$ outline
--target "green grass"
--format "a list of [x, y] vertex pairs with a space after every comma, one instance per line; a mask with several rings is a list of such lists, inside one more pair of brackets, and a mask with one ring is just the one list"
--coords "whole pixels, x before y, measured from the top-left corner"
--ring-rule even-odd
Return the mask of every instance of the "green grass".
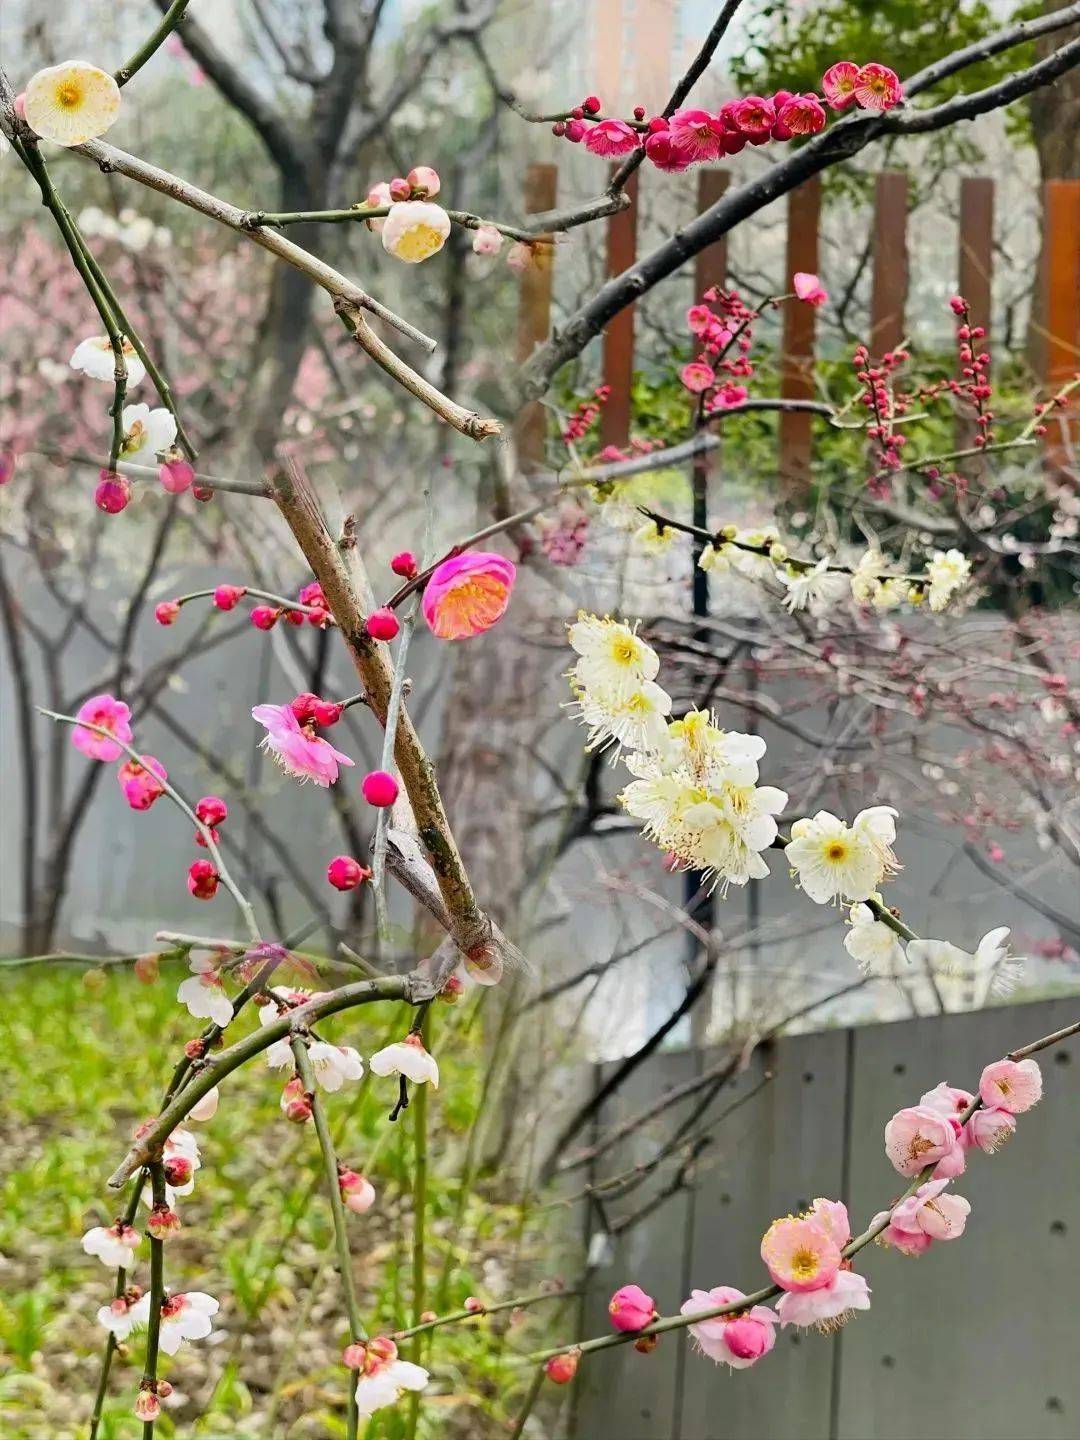
[[[101, 990], [89, 989], [77, 969], [36, 967], [0, 973], [0, 1053], [4, 1055], [0, 1145], [0, 1431], [7, 1440], [72, 1440], [86, 1434], [104, 1336], [93, 1317], [110, 1296], [114, 1275], [81, 1251], [80, 1236], [91, 1225], [111, 1222], [122, 1203], [104, 1185], [139, 1121], [153, 1113], [180, 1047], [199, 1027], [174, 1000], [178, 969], [148, 987], [126, 972], [111, 971]], [[203, 1163], [193, 1195], [177, 1203], [186, 1228], [165, 1253], [170, 1288], [206, 1289], [221, 1300], [218, 1343], [187, 1344], [162, 1370], [183, 1400], [158, 1425], [163, 1440], [178, 1434], [212, 1440], [296, 1440], [344, 1435], [346, 1374], [339, 1361], [346, 1335], [333, 1260], [333, 1239], [313, 1129], [288, 1125], [277, 1106], [283, 1080], [259, 1060], [224, 1081], [218, 1115], [199, 1129]], [[549, 1272], [530, 1258], [541, 1251], [530, 1216], [519, 1245], [520, 1210], [487, 1181], [468, 1200], [461, 1236], [450, 1236], [461, 1158], [475, 1111], [481, 1078], [479, 1056], [480, 1030], [464, 1005], [439, 1010], [441, 1089], [431, 1099], [427, 1289], [434, 1293], [448, 1249], [452, 1256], [447, 1309], [474, 1293], [503, 1299], [492, 1286], [492, 1269], [520, 1260], [515, 1290], [532, 1289]], [[368, 1077], [326, 1101], [342, 1159], [369, 1174], [379, 1194], [373, 1211], [348, 1220], [362, 1307], [372, 1334], [410, 1322], [411, 1255], [411, 1120], [387, 1123], [395, 1082]], [[421, 1408], [420, 1436], [481, 1434], [515, 1400], [501, 1366], [501, 1327], [494, 1319], [443, 1329], [427, 1360], [435, 1380]], [[142, 1431], [131, 1412], [141, 1370], [140, 1335], [114, 1366], [101, 1440], [136, 1440]], [[325, 1034], [369, 1054], [408, 1023], [401, 1009], [375, 1008], [335, 1017]], [[372, 1421], [368, 1436], [402, 1440], [406, 1408]], [[542, 1343], [554, 1306], [531, 1311], [523, 1344]], [[146, 1279], [145, 1248], [135, 1278]]]

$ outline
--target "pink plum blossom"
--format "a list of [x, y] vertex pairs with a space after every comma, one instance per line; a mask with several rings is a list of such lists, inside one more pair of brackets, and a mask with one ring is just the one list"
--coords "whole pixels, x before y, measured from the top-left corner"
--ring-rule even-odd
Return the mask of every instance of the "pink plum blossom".
[[873, 62], [861, 67], [854, 81], [854, 94], [856, 101], [861, 108], [883, 112], [893, 108], [903, 100], [903, 92], [899, 79], [893, 70], [879, 63]]
[[440, 176], [431, 166], [417, 166], [410, 170], [406, 178], [411, 193], [420, 198], [432, 198], [439, 193], [441, 186]]
[[996, 1107], [984, 1107], [975, 1111], [965, 1127], [968, 1143], [976, 1146], [986, 1154], [994, 1154], [1015, 1134], [1016, 1122], [1015, 1117], [1007, 1110]]
[[165, 792], [161, 782], [167, 779], [167, 769], [155, 756], [142, 756], [142, 763], [130, 759], [120, 766], [117, 773], [117, 778], [126, 801], [131, 808], [138, 811], [146, 811]]
[[324, 739], [314, 734], [310, 727], [301, 727], [290, 705], [263, 704], [252, 708], [252, 717], [268, 731], [261, 744], [286, 773], [304, 782], [309, 779], [323, 789], [337, 781], [339, 766], [352, 766], [354, 762]]
[[708, 405], [709, 412], [730, 409], [743, 405], [749, 399], [749, 391], [745, 386], [736, 384], [732, 382], [726, 382], [717, 389], [710, 399]]
[[842, 61], [835, 64], [826, 71], [822, 79], [822, 89], [829, 104], [834, 110], [841, 111], [855, 104], [856, 98], [855, 92], [859, 74], [859, 67], [851, 61]]
[[190, 488], [195, 478], [194, 468], [187, 460], [181, 457], [165, 459], [159, 467], [159, 479], [162, 486], [168, 493], [177, 494], [183, 493]]
[[[108, 694], [102, 693], [89, 698], [79, 708], [76, 717], [80, 723], [72, 732], [72, 745], [89, 758], [109, 762], [116, 760], [123, 752], [123, 746], [132, 742], [133, 736], [130, 724], [130, 709], [125, 703]], [[98, 730], [91, 730], [83, 726], [94, 725]], [[109, 732], [104, 736], [97, 731], [102, 730]]]
[[718, 118], [704, 109], [691, 108], [677, 110], [670, 116], [668, 133], [672, 144], [693, 163], [714, 160], [720, 154], [723, 125]]
[[761, 1256], [774, 1282], [786, 1290], [807, 1292], [826, 1287], [836, 1274], [841, 1264], [841, 1250], [826, 1224], [808, 1216], [788, 1217], [775, 1220], [761, 1241]]
[[399, 786], [396, 778], [387, 771], [377, 770], [367, 773], [362, 782], [361, 789], [365, 800], [375, 808], [389, 808], [396, 801], [399, 791]]
[[486, 256], [497, 255], [502, 248], [503, 240], [502, 234], [494, 225], [482, 224], [476, 228], [471, 246], [475, 254]]
[[618, 156], [627, 154], [638, 146], [638, 134], [630, 125], [620, 119], [606, 119], [590, 127], [586, 132], [584, 142], [589, 152], [601, 156]]
[[772, 100], [751, 94], [737, 102], [734, 107], [734, 118], [739, 130], [750, 139], [764, 139], [769, 137], [769, 133], [776, 122], [776, 114]]
[[688, 154], [676, 144], [669, 129], [665, 125], [663, 129], [654, 131], [646, 137], [644, 145], [646, 156], [660, 170], [667, 173], [677, 173], [686, 170], [691, 162]]
[[99, 474], [99, 482], [95, 489], [94, 500], [97, 507], [107, 514], [118, 514], [126, 508], [131, 498], [131, 484], [123, 475], [102, 468]]
[[[958, 1239], [963, 1233], [971, 1206], [962, 1196], [946, 1193], [948, 1179], [935, 1179], [919, 1187], [914, 1194], [901, 1201], [889, 1215], [889, 1223], [879, 1238], [881, 1243], [911, 1255], [921, 1254], [933, 1241]], [[886, 1212], [880, 1212], [871, 1223], [875, 1224], [884, 1219]]]
[[793, 96], [777, 108], [778, 122], [792, 134], [816, 134], [824, 128], [827, 121], [826, 113], [817, 96], [812, 93]]
[[683, 386], [693, 394], [702, 394], [715, 384], [716, 377], [713, 369], [704, 359], [697, 359], [686, 364], [682, 369], [680, 376]]
[[376, 1192], [374, 1187], [366, 1177], [349, 1169], [340, 1169], [338, 1178], [341, 1197], [346, 1208], [357, 1214], [363, 1214], [370, 1210], [376, 1199]]
[[829, 297], [816, 274], [805, 272], [796, 272], [793, 277], [793, 286], [798, 299], [814, 307], [818, 307], [827, 303]]
[[[766, 1306], [756, 1305], [746, 1310], [736, 1311], [728, 1315], [710, 1318], [689, 1326], [689, 1332], [709, 1358], [735, 1369], [748, 1368], [771, 1351], [775, 1343], [774, 1327], [779, 1322], [776, 1313]], [[693, 1290], [691, 1296], [680, 1308], [680, 1314], [690, 1315], [746, 1299], [744, 1292], [729, 1286], [720, 1286], [708, 1291]]]
[[917, 1175], [927, 1166], [946, 1162], [946, 1168], [956, 1174], [963, 1169], [962, 1162], [958, 1170], [951, 1169], [958, 1161], [963, 1162], [963, 1151], [958, 1132], [959, 1126], [953, 1119], [928, 1106], [922, 1105], [903, 1109], [896, 1113], [885, 1127], [885, 1153], [898, 1173], [911, 1177]]
[[620, 1287], [609, 1300], [608, 1311], [613, 1327], [621, 1332], [634, 1332], [642, 1329], [651, 1323], [656, 1313], [655, 1301], [634, 1283]]
[[713, 328], [717, 318], [707, 304], [696, 304], [688, 308], [686, 315], [687, 326], [691, 333], [700, 337], [705, 335]]
[[135, 1286], [98, 1309], [96, 1319], [118, 1341], [122, 1342], [129, 1337], [140, 1317], [136, 1312], [141, 1298], [141, 1289]]
[[1038, 1064], [1030, 1058], [1017, 1062], [1006, 1058], [985, 1067], [980, 1078], [979, 1093], [984, 1105], [1003, 1110], [1013, 1115], [1025, 1112], [1038, 1103], [1042, 1094], [1042, 1076]]
[[870, 1309], [870, 1290], [864, 1277], [849, 1269], [840, 1269], [835, 1272], [827, 1285], [809, 1292], [787, 1292], [777, 1300], [776, 1309], [782, 1328], [792, 1325], [803, 1327], [814, 1326], [825, 1334], [841, 1328], [856, 1310]]
[[516, 568], [512, 561], [494, 552], [470, 551], [444, 561], [436, 568], [424, 589], [422, 600], [423, 614], [431, 631], [440, 639], [457, 640], [479, 635], [492, 627], [503, 615], [508, 607], [516, 576]]

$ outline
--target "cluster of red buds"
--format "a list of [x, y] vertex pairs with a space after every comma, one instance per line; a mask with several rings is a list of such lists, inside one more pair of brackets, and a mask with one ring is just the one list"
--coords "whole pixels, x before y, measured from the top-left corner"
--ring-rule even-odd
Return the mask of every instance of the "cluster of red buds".
[[893, 378], [898, 367], [910, 358], [908, 350], [901, 348], [886, 352], [875, 365], [865, 344], [859, 344], [853, 354], [855, 377], [862, 388], [859, 399], [872, 418], [865, 431], [870, 442], [876, 472], [868, 478], [868, 490], [880, 499], [888, 494], [890, 486], [887, 472], [896, 472], [903, 465], [901, 453], [908, 439], [896, 427], [896, 421], [910, 409], [911, 397], [895, 388]]
[[553, 134], [574, 143], [584, 143], [589, 152], [606, 157], [622, 157], [642, 148], [645, 156], [661, 171], [680, 172], [697, 163], [714, 161], [723, 155], [736, 155], [749, 144], [755, 146], [820, 133], [828, 121], [826, 105], [838, 113], [854, 105], [870, 111], [887, 111], [901, 102], [903, 95], [899, 79], [891, 69], [875, 62], [860, 66], [846, 60], [831, 67], [822, 78], [823, 96], [780, 90], [769, 96], [749, 95], [725, 103], [715, 112], [695, 107], [676, 110], [673, 114], [648, 116], [646, 106], [635, 105], [630, 119], [601, 116], [601, 99], [592, 94], [552, 124]]
[[563, 440], [568, 444], [582, 440], [599, 417], [602, 408], [610, 397], [611, 387], [602, 383], [594, 391], [591, 397], [582, 401], [570, 416], [562, 433]]
[[[315, 580], [300, 588], [295, 603], [270, 604], [266, 603], [255, 604], [250, 613], [251, 623], [260, 630], [267, 631], [272, 630], [280, 618], [297, 628], [307, 623], [317, 628], [326, 628], [333, 621], [321, 584]], [[216, 586], [210, 594], [212, 605], [221, 612], [231, 612], [249, 592], [248, 587], [223, 583]], [[155, 620], [162, 626], [170, 626], [178, 619], [183, 605], [207, 592], [198, 592], [193, 595], [162, 601], [154, 609]]]
[[749, 392], [744, 382], [752, 377], [755, 368], [749, 354], [753, 344], [753, 326], [762, 312], [747, 305], [736, 290], [725, 291], [712, 286], [704, 295], [701, 302], [690, 307], [686, 316], [688, 328], [701, 346], [700, 355], [683, 367], [680, 377], [685, 388], [699, 398], [705, 413], [733, 408], [745, 402]]
[[[198, 859], [191, 864], [188, 871], [187, 888], [194, 898], [209, 900], [214, 898], [220, 881], [219, 873], [210, 859]], [[219, 797], [211, 795], [201, 798], [195, 808], [196, 817], [209, 833], [209, 837], [215, 846], [219, 843], [219, 826], [228, 818], [227, 804]], [[204, 847], [208, 845], [207, 835], [199, 828], [195, 833], [196, 844]]]
[[960, 378], [949, 382], [949, 389], [957, 398], [970, 404], [975, 411], [974, 422], [978, 430], [973, 441], [974, 446], [981, 449], [992, 441], [991, 425], [994, 417], [993, 412], [985, 408], [992, 394], [992, 388], [989, 382], [990, 353], [976, 346], [987, 337], [985, 327], [970, 325], [970, 308], [967, 301], [960, 295], [954, 295], [950, 300], [950, 306], [959, 321], [956, 330], [960, 368]]

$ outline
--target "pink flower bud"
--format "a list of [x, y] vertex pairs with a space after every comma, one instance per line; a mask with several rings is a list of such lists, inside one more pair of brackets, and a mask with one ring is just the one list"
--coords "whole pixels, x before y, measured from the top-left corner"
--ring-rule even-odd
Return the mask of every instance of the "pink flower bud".
[[586, 132], [586, 128], [580, 119], [575, 118], [566, 123], [565, 134], [565, 138], [572, 143], [580, 143]]
[[371, 877], [372, 871], [350, 856], [340, 855], [332, 860], [327, 868], [327, 878], [330, 884], [340, 891], [352, 890], [359, 886], [363, 881]]
[[312, 1099], [305, 1091], [303, 1083], [299, 1076], [295, 1076], [284, 1085], [280, 1106], [287, 1119], [293, 1123], [302, 1124], [312, 1117]]
[[584, 112], [591, 115], [599, 113], [602, 108], [600, 98], [595, 95], [589, 95], [583, 101], [581, 107]]
[[193, 862], [189, 868], [187, 880], [187, 887], [192, 896], [204, 900], [211, 900], [216, 893], [219, 882], [219, 875], [212, 863], [204, 858]]
[[576, 1350], [571, 1350], [552, 1357], [545, 1363], [545, 1371], [547, 1375], [555, 1384], [562, 1385], [570, 1383], [576, 1375], [580, 1358], [580, 1352]]
[[173, 624], [179, 616], [181, 608], [178, 602], [174, 600], [168, 600], [159, 603], [154, 610], [155, 619], [161, 626], [168, 626]]
[[192, 1159], [185, 1155], [174, 1155], [165, 1159], [163, 1166], [166, 1181], [170, 1186], [179, 1187], [185, 1185], [191, 1178], [193, 1171]]
[[372, 612], [367, 618], [364, 626], [371, 637], [380, 641], [389, 641], [396, 637], [401, 627], [394, 612], [389, 606], [383, 606]]
[[270, 631], [277, 622], [280, 612], [277, 608], [266, 605], [260, 605], [253, 608], [250, 615], [251, 624], [263, 631]]
[[330, 727], [338, 722], [343, 712], [343, 707], [340, 703], [318, 700], [313, 708], [312, 718], [319, 727]]
[[315, 709], [321, 702], [319, 697], [311, 692], [301, 692], [290, 703], [290, 707], [298, 722], [302, 725], [312, 722], [315, 717]]
[[305, 612], [299, 609], [288, 607], [282, 607], [281, 616], [285, 622], [296, 628], [298, 628], [304, 625], [308, 617]]
[[195, 808], [196, 816], [201, 822], [209, 827], [220, 825], [228, 817], [228, 809], [225, 801], [213, 794], [200, 799]]
[[156, 954], [145, 954], [138, 956], [133, 965], [133, 971], [137, 979], [144, 984], [153, 984], [159, 979], [159, 962]]
[[212, 599], [216, 608], [223, 611], [231, 611], [246, 593], [246, 587], [221, 584], [214, 589]]
[[204, 504], [210, 502], [214, 497], [214, 491], [212, 487], [200, 485], [194, 485], [191, 492], [194, 499]]
[[463, 1301], [463, 1308], [472, 1313], [480, 1313], [484, 1311], [485, 1307], [482, 1301], [478, 1297], [470, 1296]]
[[405, 579], [411, 579], [417, 574], [418, 568], [416, 558], [413, 552], [407, 550], [395, 554], [390, 563], [390, 567], [393, 573]]
[[430, 166], [418, 166], [410, 170], [406, 178], [412, 195], [419, 198], [431, 198], [439, 193], [441, 186], [439, 174]]
[[194, 468], [185, 458], [179, 457], [165, 460], [159, 468], [159, 480], [165, 490], [173, 494], [183, 493], [191, 487], [195, 477]]
[[400, 177], [396, 177], [391, 180], [389, 188], [391, 199], [395, 201], [406, 201], [410, 199], [411, 193], [411, 186], [408, 180]]
[[342, 1358], [344, 1364], [348, 1369], [361, 1370], [364, 1366], [366, 1354], [366, 1345], [362, 1342], [353, 1342], [345, 1348]]
[[152, 1207], [147, 1223], [148, 1232], [152, 1239], [164, 1242], [175, 1238], [182, 1228], [180, 1217], [165, 1204]]
[[[197, 830], [194, 835], [195, 843], [204, 848], [208, 848], [208, 841], [205, 834], [201, 830]], [[219, 843], [220, 838], [219, 831], [214, 827], [208, 827], [209, 831], [209, 837], [215, 846]]]
[[126, 508], [131, 498], [131, 488], [127, 478], [103, 468], [99, 476], [99, 482], [94, 493], [95, 505], [107, 514], [118, 514]]
[[609, 1302], [608, 1310], [613, 1328], [625, 1332], [631, 1332], [639, 1330], [651, 1323], [656, 1312], [654, 1300], [636, 1285], [631, 1284], [622, 1287], [615, 1292]]
[[387, 808], [392, 806], [399, 792], [398, 781], [386, 771], [377, 770], [368, 773], [364, 778], [361, 788], [363, 796], [368, 803], [377, 808]]
[[339, 1172], [339, 1185], [342, 1201], [349, 1210], [357, 1214], [363, 1214], [370, 1210], [376, 1199], [376, 1191], [371, 1182], [357, 1172], [347, 1169]]
[[464, 983], [455, 975], [450, 975], [444, 984], [437, 998], [446, 1003], [456, 1003], [464, 992]]
[[149, 1388], [144, 1388], [139, 1391], [133, 1408], [136, 1418], [144, 1422], [156, 1421], [160, 1417], [161, 1409], [157, 1394]]

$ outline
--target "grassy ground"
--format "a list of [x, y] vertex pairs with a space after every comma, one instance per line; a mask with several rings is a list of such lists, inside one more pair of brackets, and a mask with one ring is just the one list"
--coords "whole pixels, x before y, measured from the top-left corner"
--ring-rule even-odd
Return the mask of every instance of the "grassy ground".
[[[148, 986], [117, 970], [95, 992], [75, 969], [0, 972], [0, 1296], [0, 1433], [8, 1440], [71, 1440], [86, 1434], [104, 1336], [94, 1314], [111, 1297], [112, 1273], [80, 1251], [80, 1236], [90, 1225], [110, 1223], [120, 1207], [103, 1184], [139, 1121], [152, 1113], [179, 1048], [199, 1027], [173, 999], [180, 971]], [[333, 1240], [313, 1127], [288, 1125], [278, 1109], [281, 1080], [258, 1061], [226, 1080], [217, 1117], [199, 1129], [203, 1160], [194, 1194], [180, 1203], [185, 1229], [166, 1251], [167, 1281], [174, 1289], [204, 1289], [221, 1300], [218, 1327], [208, 1341], [184, 1345], [163, 1371], [175, 1387], [173, 1404], [159, 1426], [163, 1440], [179, 1434], [213, 1440], [323, 1440], [345, 1434], [342, 1307], [333, 1262]], [[431, 1097], [427, 1304], [435, 1305], [446, 1264], [445, 1312], [473, 1293], [494, 1300], [532, 1288], [551, 1271], [533, 1263], [532, 1220], [488, 1190], [469, 1198], [458, 1234], [454, 1229], [461, 1155], [480, 1091], [479, 1065], [451, 1057], [479, 1052], [478, 1028], [468, 1006], [439, 1007], [441, 1090]], [[406, 1325], [411, 1313], [411, 1120], [386, 1123], [397, 1084], [370, 1076], [327, 1100], [341, 1158], [373, 1179], [379, 1200], [366, 1217], [349, 1216], [361, 1306], [372, 1333]], [[562, 1301], [519, 1315], [448, 1327], [424, 1360], [437, 1379], [421, 1410], [419, 1435], [480, 1435], [513, 1399], [501, 1361], [511, 1328], [514, 1347], [543, 1343]], [[139, 1336], [114, 1366], [101, 1440], [134, 1440], [142, 1431], [130, 1412], [142, 1367]], [[380, 1009], [334, 1017], [326, 1034], [368, 1055], [384, 1041], [384, 1026], [403, 1031], [402, 1013]], [[396, 1440], [404, 1434], [403, 1415], [394, 1411], [371, 1423], [368, 1436]], [[145, 1281], [145, 1247], [136, 1278]]]

